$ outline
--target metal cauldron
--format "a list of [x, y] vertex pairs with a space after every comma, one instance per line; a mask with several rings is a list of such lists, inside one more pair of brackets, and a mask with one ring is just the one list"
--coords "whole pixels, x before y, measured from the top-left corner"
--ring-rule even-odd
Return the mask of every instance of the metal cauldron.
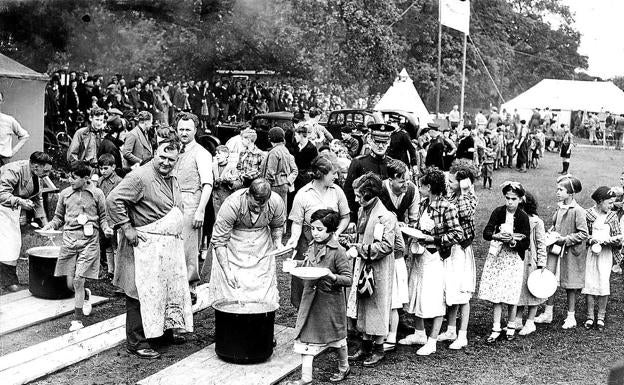
[[54, 274], [56, 264], [60, 251], [60, 247], [56, 246], [42, 246], [28, 249], [26, 252], [29, 258], [29, 291], [36, 297], [48, 299], [63, 299], [72, 297], [74, 295], [73, 291], [67, 288], [66, 277], [55, 277]]
[[215, 351], [220, 358], [226, 361], [241, 364], [247, 364], [264, 362], [272, 355], [274, 346], [274, 328], [275, 312], [280, 305], [257, 301], [224, 301], [216, 301], [212, 306], [215, 310]]

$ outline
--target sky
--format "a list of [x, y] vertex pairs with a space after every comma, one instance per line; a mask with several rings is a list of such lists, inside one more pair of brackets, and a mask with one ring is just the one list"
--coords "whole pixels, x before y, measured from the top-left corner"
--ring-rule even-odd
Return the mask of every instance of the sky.
[[568, 5], [574, 14], [576, 28], [582, 35], [579, 50], [580, 54], [588, 56], [588, 73], [595, 76], [599, 76], [605, 79], [620, 75], [624, 77], [624, 40], [622, 36], [622, 29], [624, 25], [624, 0], [561, 0], [564, 4]]

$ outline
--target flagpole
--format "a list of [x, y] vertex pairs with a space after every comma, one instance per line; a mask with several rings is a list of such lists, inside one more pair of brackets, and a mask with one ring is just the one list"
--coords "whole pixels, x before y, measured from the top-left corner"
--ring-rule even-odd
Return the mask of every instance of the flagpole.
[[463, 122], [464, 110], [465, 88], [466, 61], [467, 43], [467, 35], [468, 34], [464, 33], [463, 44], [463, 52], [462, 75], [461, 93], [460, 102], [460, 120], [462, 120]]
[[441, 3], [439, 0], [439, 15], [438, 19], [439, 23], [438, 36], [438, 51], [437, 74], [436, 98], [436, 118], [439, 118], [440, 104], [440, 98], [441, 76], [441, 49], [442, 51], [441, 45], [442, 25], [440, 16], [441, 12]]

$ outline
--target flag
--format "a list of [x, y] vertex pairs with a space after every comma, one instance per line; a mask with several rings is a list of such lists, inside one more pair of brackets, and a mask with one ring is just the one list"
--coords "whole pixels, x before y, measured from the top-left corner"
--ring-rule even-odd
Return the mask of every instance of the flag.
[[439, 0], [439, 8], [440, 6], [439, 15], [441, 24], [460, 31], [468, 35], [469, 33], [470, 9], [470, 0]]

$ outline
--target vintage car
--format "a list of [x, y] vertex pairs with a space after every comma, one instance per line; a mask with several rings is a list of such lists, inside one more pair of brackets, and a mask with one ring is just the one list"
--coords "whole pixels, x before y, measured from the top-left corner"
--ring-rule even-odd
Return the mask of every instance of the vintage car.
[[340, 138], [340, 131], [343, 126], [350, 123], [354, 125], [357, 129], [356, 135], [365, 133], [369, 124], [374, 123], [380, 123], [395, 122], [399, 124], [412, 138], [416, 138], [419, 130], [419, 125], [418, 118], [413, 114], [409, 112], [400, 110], [380, 110], [358, 109], [343, 109], [333, 111], [329, 114], [326, 125], [329, 132], [336, 138]]
[[[281, 127], [285, 131], [287, 138], [291, 138], [294, 130], [293, 116], [293, 112], [283, 111], [259, 114], [254, 116], [251, 121], [251, 127], [256, 130], [258, 137], [255, 144], [263, 151], [268, 151], [271, 147], [268, 138], [268, 131], [274, 127]], [[221, 144], [225, 144], [226, 141], [232, 137], [239, 134], [241, 130], [247, 126], [247, 123], [225, 123], [217, 126], [214, 131], [214, 135], [218, 138]], [[305, 120], [309, 119], [309, 115], [305, 114]]]

